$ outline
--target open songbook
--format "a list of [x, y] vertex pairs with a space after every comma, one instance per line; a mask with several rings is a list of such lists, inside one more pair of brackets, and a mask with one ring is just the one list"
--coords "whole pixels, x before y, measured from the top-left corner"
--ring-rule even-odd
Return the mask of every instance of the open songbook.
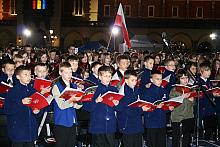
[[170, 99], [166, 101], [162, 100], [158, 100], [153, 103], [138, 99], [138, 100], [128, 105], [128, 106], [133, 108], [147, 106], [145, 107], [151, 108], [147, 111], [154, 111], [157, 107], [157, 105], [162, 104], [163, 104], [163, 105], [161, 109], [165, 110], [169, 110], [169, 106], [177, 107], [178, 106], [182, 104], [183, 103], [183, 99], [185, 99], [181, 96], [180, 96], [178, 97], [177, 97]]
[[0, 84], [0, 93], [2, 94], [3, 93], [7, 93], [13, 86], [10, 85], [2, 81]]
[[83, 102], [87, 102], [91, 101], [94, 94], [98, 86], [93, 86], [88, 88], [84, 91], [78, 89], [74, 89], [72, 88], [66, 87], [60, 95], [59, 98], [62, 98], [66, 100], [70, 99], [74, 94], [76, 98], [77, 97], [82, 97], [81, 100], [78, 101]]
[[38, 92], [36, 92], [30, 96], [28, 97], [32, 98], [31, 101], [31, 103], [29, 104], [25, 104], [26, 106], [31, 107], [32, 110], [37, 109], [39, 110], [49, 105], [50, 105], [50, 104], [53, 99], [47, 98], [42, 95]]
[[93, 82], [87, 79], [82, 79], [75, 77], [72, 76], [71, 82], [72, 81], [74, 83], [79, 83], [86, 86], [94, 86], [97, 85]]
[[[34, 88], [39, 92], [43, 91], [42, 90], [42, 89], [51, 87], [52, 81], [50, 80], [45, 79], [41, 78], [35, 78], [34, 83]], [[45, 92], [44, 96], [47, 97], [50, 95], [50, 92], [46, 93]]]
[[103, 103], [111, 107], [115, 106], [114, 105], [113, 100], [118, 100], [119, 101], [125, 96], [122, 94], [110, 91], [107, 92], [101, 96], [103, 99], [102, 103]]

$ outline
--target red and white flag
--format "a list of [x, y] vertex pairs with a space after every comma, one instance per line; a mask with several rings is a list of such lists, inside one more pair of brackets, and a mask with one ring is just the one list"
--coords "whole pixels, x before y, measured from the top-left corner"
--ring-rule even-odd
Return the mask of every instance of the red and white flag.
[[118, 26], [122, 28], [123, 35], [125, 43], [127, 44], [128, 48], [131, 48], [131, 43], [129, 37], [129, 36], [126, 25], [125, 20], [123, 9], [121, 3], [120, 3], [117, 14], [114, 24], [114, 26]]

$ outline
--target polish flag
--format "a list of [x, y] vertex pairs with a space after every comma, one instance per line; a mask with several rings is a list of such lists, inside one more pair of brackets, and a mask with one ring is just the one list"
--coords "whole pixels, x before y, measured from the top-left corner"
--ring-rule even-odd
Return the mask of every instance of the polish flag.
[[114, 24], [114, 26], [118, 26], [122, 28], [123, 35], [125, 43], [127, 44], [128, 48], [131, 48], [131, 43], [129, 37], [129, 36], [126, 25], [125, 20], [125, 19], [122, 6], [121, 3], [120, 3], [117, 14]]

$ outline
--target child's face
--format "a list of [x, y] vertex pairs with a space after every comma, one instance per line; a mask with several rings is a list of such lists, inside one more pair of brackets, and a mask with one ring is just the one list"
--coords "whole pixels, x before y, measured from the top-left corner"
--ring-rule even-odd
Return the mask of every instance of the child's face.
[[55, 60], [56, 56], [56, 52], [50, 52], [50, 58], [51, 60]]
[[48, 76], [48, 70], [46, 66], [36, 66], [35, 69], [35, 75], [39, 78], [44, 78], [42, 79], [46, 78], [47, 74]]
[[4, 69], [3, 67], [3, 72], [9, 76], [7, 77], [12, 77], [14, 73], [15, 69], [15, 65], [13, 64], [7, 64], [6, 64]]
[[162, 74], [153, 74], [151, 80], [152, 83], [157, 86], [160, 87], [162, 82]]
[[70, 61], [68, 62], [72, 65], [71, 66], [73, 72], [77, 71], [78, 67], [78, 61], [76, 60], [72, 60], [74, 61]]
[[208, 79], [209, 78], [211, 74], [211, 70], [206, 70], [199, 72], [201, 73], [201, 77], [206, 78], [204, 79]]
[[187, 85], [188, 84], [189, 80], [188, 76], [182, 75], [184, 76], [180, 77], [180, 84], [185, 85]]
[[41, 61], [42, 63], [46, 63], [48, 59], [47, 55], [45, 54], [41, 56]]
[[72, 69], [71, 68], [63, 67], [62, 68], [59, 74], [61, 75], [62, 79], [66, 81], [70, 81], [72, 77]]
[[175, 63], [174, 61], [172, 61], [168, 62], [168, 64], [164, 67], [169, 71], [173, 71], [174, 72], [176, 68]]
[[160, 57], [158, 56], [156, 56], [154, 60], [155, 62], [155, 64], [160, 64]]
[[30, 83], [31, 79], [31, 71], [29, 70], [24, 70], [20, 72], [21, 73], [16, 76], [18, 80], [19, 80], [21, 84], [26, 85]]
[[16, 68], [22, 65], [24, 65], [24, 59], [22, 58], [14, 58], [15, 66]]
[[109, 65], [111, 63], [111, 59], [110, 55], [107, 55], [104, 60], [105, 64]]
[[111, 73], [106, 71], [107, 72], [101, 72], [99, 75], [99, 79], [100, 79], [102, 84], [105, 85], [109, 85], [110, 81], [111, 81], [112, 75]]
[[196, 66], [192, 66], [191, 65], [190, 70], [193, 74], [194, 75], [196, 75], [197, 69], [197, 67]]
[[152, 70], [154, 65], [154, 60], [152, 59], [147, 60], [145, 63], [144, 61], [145, 67], [146, 68], [150, 70]]
[[123, 59], [119, 61], [118, 65], [119, 69], [124, 70], [122, 71], [126, 71], [129, 65], [129, 61], [127, 59]]
[[132, 75], [127, 79], [125, 79], [126, 84], [131, 88], [133, 89], [135, 87], [137, 83], [137, 77]]

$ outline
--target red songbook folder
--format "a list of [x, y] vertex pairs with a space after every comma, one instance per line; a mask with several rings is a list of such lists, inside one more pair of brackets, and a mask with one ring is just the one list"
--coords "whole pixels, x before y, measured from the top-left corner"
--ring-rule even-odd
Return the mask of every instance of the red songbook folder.
[[92, 101], [92, 98], [98, 86], [94, 86], [90, 87], [85, 90], [83, 95], [80, 101], [81, 102], [88, 102]]
[[[52, 81], [50, 80], [45, 79], [41, 78], [35, 78], [34, 87], [39, 93], [40, 91], [41, 93], [42, 89], [46, 88], [51, 87]], [[49, 97], [49, 92], [44, 94], [46, 98], [48, 95]]]
[[170, 80], [171, 74], [169, 75], [163, 79], [162, 78], [162, 82], [161, 86], [164, 87], [170, 82]]
[[169, 107], [172, 106], [175, 108], [182, 104], [184, 99], [182, 96], [177, 96], [179, 97], [172, 98], [166, 101], [162, 102], [163, 104], [163, 105], [161, 109], [162, 109], [166, 111], [167, 110], [169, 110]]
[[66, 87], [60, 95], [59, 98], [62, 98], [66, 100], [70, 99], [74, 94], [76, 96], [74, 97], [79, 97], [83, 96], [83, 94], [84, 92], [80, 90], [67, 87]]
[[146, 106], [147, 107], [151, 109], [147, 110], [150, 112], [154, 110], [155, 108], [156, 110], [156, 105], [154, 105], [154, 103], [149, 102], [142, 100], [138, 99], [138, 100], [128, 105], [129, 107], [133, 108]]
[[113, 100], [118, 100], [119, 101], [125, 96], [123, 95], [115, 92], [109, 91], [107, 92], [101, 96], [103, 99], [102, 103], [103, 103], [111, 107], [115, 106], [114, 105]]
[[213, 87], [215, 88], [208, 89], [207, 92], [212, 93], [220, 93], [220, 88], [218, 87]]
[[0, 108], [3, 108], [5, 100], [5, 98], [1, 97], [0, 98]]
[[157, 69], [158, 70], [162, 73], [164, 73], [166, 69], [165, 66], [158, 66]]
[[97, 85], [93, 82], [87, 79], [81, 79], [76, 77], [72, 77], [71, 81], [74, 83], [78, 83], [82, 84], [86, 86], [94, 86]]
[[176, 84], [172, 86], [175, 86], [176, 90], [177, 91], [181, 93], [189, 93], [190, 92], [197, 87], [197, 85], [193, 86], [189, 86], [178, 84]]
[[2, 81], [0, 84], [0, 93], [2, 94], [3, 93], [7, 93], [13, 86], [10, 85]]
[[38, 92], [36, 92], [30, 96], [28, 97], [32, 98], [31, 101], [31, 103], [29, 104], [25, 104], [26, 106], [31, 107], [32, 110], [36, 109], [40, 109], [39, 110], [49, 105], [51, 101], [47, 100], [47, 98], [46, 98]]
[[[205, 94], [201, 91], [198, 93], [197, 91], [193, 91], [195, 92], [190, 92], [190, 96], [187, 98], [193, 98], [191, 97], [198, 98], [199, 97], [199, 98], [203, 96]], [[199, 93], [199, 96], [198, 95]]]
[[210, 80], [212, 83], [212, 85], [217, 85], [220, 81], [220, 80], [216, 80], [218, 79], [214, 80]]

